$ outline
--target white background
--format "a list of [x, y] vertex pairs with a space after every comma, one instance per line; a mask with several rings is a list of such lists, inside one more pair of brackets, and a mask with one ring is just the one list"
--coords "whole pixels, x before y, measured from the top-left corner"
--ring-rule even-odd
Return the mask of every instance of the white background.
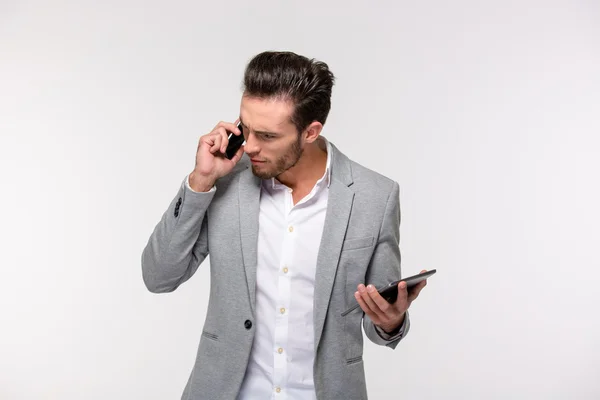
[[600, 399], [599, 245], [600, 7], [596, 1], [370, 1], [239, 1], [235, 2], [157, 1], [0, 1], [0, 182], [1, 188], [0, 399], [178, 399], [192, 367], [207, 306], [208, 268], [204, 265], [190, 281], [168, 296], [147, 293], [141, 278], [140, 256], [148, 237], [185, 177], [193, 168], [197, 140], [220, 120], [234, 120], [238, 115], [242, 74], [247, 60], [262, 50], [291, 50], [327, 62], [337, 77], [332, 110], [323, 134], [355, 160], [398, 181], [401, 185], [403, 274], [408, 276], [424, 268], [439, 270], [412, 308], [412, 331], [394, 352], [366, 342], [365, 357], [368, 390], [372, 399]]

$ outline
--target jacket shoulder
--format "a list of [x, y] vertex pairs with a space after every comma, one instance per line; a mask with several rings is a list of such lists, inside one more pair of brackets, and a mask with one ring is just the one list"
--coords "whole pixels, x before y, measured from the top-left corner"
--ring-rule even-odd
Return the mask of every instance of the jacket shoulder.
[[352, 171], [352, 176], [355, 188], [355, 190], [368, 190], [388, 193], [392, 191], [394, 185], [398, 185], [398, 182], [378, 172], [364, 166], [350, 159], [350, 163]]

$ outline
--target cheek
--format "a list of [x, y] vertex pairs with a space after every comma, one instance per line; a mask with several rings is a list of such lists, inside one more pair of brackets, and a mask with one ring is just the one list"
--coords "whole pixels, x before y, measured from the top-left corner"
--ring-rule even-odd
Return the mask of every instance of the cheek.
[[280, 144], [274, 143], [265, 142], [261, 144], [261, 155], [266, 159], [270, 161], [274, 161], [280, 158], [284, 155], [286, 150], [285, 147]]
[[267, 141], [260, 142], [260, 158], [272, 164], [277, 162], [288, 157], [292, 150], [292, 144], [286, 142], [282, 144], [282, 141], [275, 141], [271, 142]]

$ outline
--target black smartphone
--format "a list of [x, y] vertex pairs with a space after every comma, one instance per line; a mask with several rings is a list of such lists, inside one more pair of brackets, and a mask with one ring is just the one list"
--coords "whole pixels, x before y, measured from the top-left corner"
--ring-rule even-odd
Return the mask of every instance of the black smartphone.
[[[407, 286], [407, 290], [413, 287], [430, 276], [436, 273], [436, 269], [434, 269], [429, 271], [395, 281], [390, 283], [384, 287], [378, 290], [379, 294], [390, 303], [394, 303], [397, 299], [398, 293], [398, 284], [402, 281], [406, 282]], [[342, 313], [341, 316], [345, 316], [361, 306], [358, 303]]]
[[[235, 134], [230, 132], [228, 138], [228, 145], [226, 149], [225, 154], [226, 158], [231, 159], [236, 153], [240, 147], [244, 144], [245, 140], [242, 132], [239, 136]], [[241, 133], [242, 131], [242, 127], [241, 123], [237, 126]]]

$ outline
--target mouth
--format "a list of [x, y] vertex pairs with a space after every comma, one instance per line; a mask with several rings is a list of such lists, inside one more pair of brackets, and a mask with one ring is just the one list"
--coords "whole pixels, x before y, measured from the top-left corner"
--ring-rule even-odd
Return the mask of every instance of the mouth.
[[260, 160], [255, 159], [251, 159], [251, 162], [254, 164], [260, 164], [265, 162]]

